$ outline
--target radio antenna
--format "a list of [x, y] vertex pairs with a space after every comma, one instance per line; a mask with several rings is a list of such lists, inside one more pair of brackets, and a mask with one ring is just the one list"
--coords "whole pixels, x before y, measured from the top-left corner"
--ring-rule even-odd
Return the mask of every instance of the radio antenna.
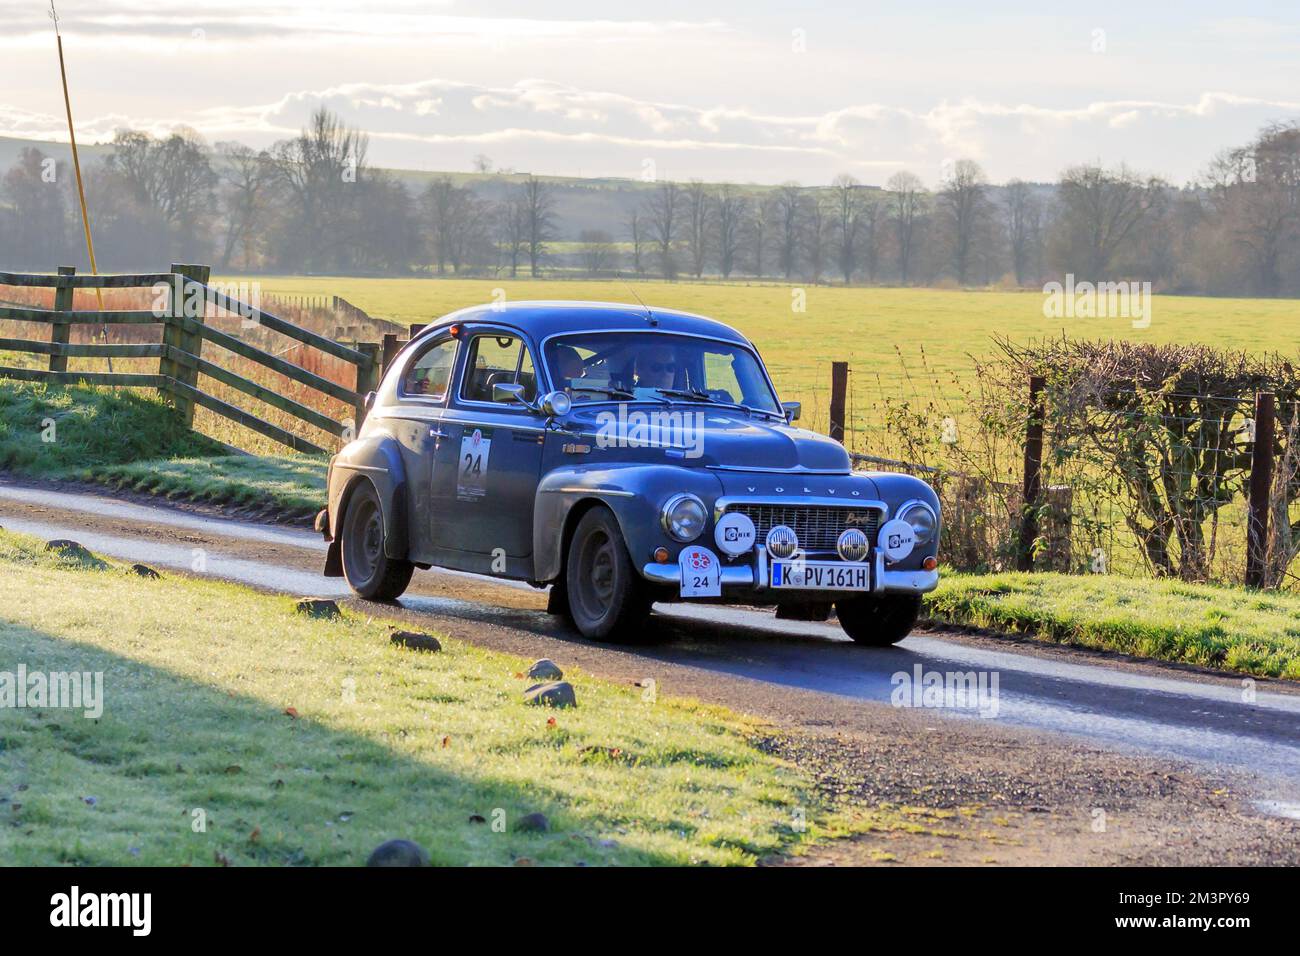
[[653, 325], [656, 321], [653, 316], [652, 312], [637, 293], [632, 285], [622, 273], [621, 271], [616, 270], [616, 275], [646, 313], [647, 320]]

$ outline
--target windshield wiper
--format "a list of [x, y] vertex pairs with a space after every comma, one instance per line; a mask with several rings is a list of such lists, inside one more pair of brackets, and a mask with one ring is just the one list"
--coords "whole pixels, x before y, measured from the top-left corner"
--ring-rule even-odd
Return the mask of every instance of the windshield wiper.
[[762, 409], [740, 403], [726, 401], [719, 399], [702, 389], [685, 389], [655, 388], [656, 391], [666, 396], [676, 397], [699, 401], [724, 407], [735, 408], [767, 415], [775, 416], [775, 414]]
[[651, 396], [639, 396], [629, 390], [613, 386], [570, 386], [569, 391], [574, 392], [604, 394], [622, 401], [655, 401], [664, 403], [668, 400]]

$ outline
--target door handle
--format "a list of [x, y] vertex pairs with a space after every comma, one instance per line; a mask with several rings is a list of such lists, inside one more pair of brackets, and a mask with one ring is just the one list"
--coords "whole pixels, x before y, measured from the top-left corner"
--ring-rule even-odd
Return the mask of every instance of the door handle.
[[444, 432], [436, 428], [432, 428], [429, 433], [430, 437], [435, 437], [440, 439], [448, 437], [447, 433]]

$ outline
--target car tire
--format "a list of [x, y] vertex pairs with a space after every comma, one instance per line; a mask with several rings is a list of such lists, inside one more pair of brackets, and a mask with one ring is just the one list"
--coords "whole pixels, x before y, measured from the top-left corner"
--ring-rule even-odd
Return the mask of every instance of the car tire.
[[883, 647], [895, 644], [909, 635], [915, 625], [920, 613], [922, 601], [920, 595], [891, 595], [880, 597], [872, 595], [863, 595], [836, 602], [836, 613], [843, 630], [854, 642], [864, 646]]
[[633, 564], [616, 518], [606, 507], [595, 507], [581, 517], [569, 544], [564, 586], [568, 601], [568, 613], [579, 632], [589, 639], [617, 643], [634, 643], [645, 640], [651, 600], [646, 586]]
[[351, 495], [342, 522], [341, 552], [344, 576], [352, 590], [361, 597], [371, 600], [388, 601], [399, 597], [408, 587], [415, 567], [408, 561], [386, 556], [383, 517], [378, 494], [369, 480], [363, 480]]

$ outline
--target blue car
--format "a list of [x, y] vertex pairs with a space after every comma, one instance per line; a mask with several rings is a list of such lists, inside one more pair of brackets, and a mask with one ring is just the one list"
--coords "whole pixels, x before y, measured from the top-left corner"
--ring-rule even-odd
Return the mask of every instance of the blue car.
[[895, 644], [915, 626], [922, 594], [936, 587], [940, 510], [934, 490], [911, 475], [852, 472], [850, 457], [840, 443], [796, 426], [799, 403], [782, 403], [755, 348], [740, 333], [715, 320], [671, 310], [586, 302], [521, 302], [464, 309], [427, 326], [403, 348], [368, 401], [368, 414], [358, 436], [330, 461], [327, 506], [316, 522], [329, 544], [325, 575], [344, 577], [360, 597], [392, 601], [405, 591], [415, 568], [439, 567], [524, 581], [550, 591], [548, 607], [591, 639], [629, 643], [645, 638], [652, 603], [685, 601], [774, 606], [779, 617], [827, 620], [833, 608], [847, 636], [865, 645]]

